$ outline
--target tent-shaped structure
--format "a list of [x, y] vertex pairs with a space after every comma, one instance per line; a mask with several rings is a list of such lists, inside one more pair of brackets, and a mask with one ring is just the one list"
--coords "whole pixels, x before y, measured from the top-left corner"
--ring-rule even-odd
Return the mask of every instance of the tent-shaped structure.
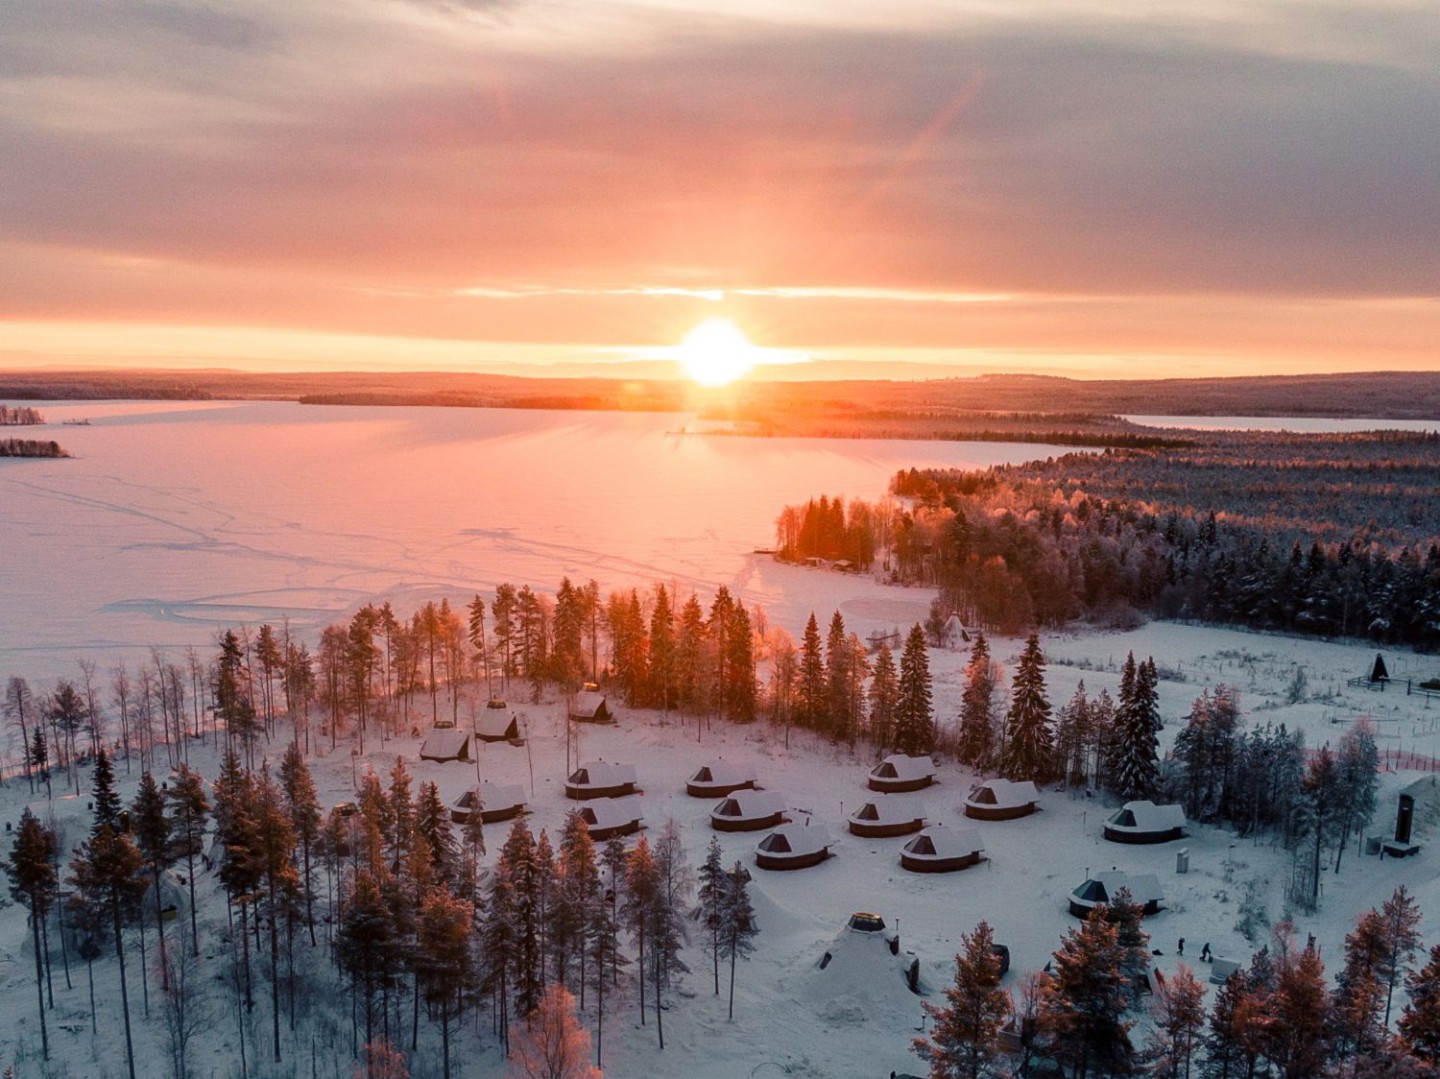
[[1388, 682], [1390, 678], [1387, 667], [1381, 654], [1377, 653], [1369, 675], [1368, 680], [1371, 684]]
[[882, 793], [900, 793], [918, 790], [928, 786], [935, 781], [936, 769], [929, 756], [908, 756], [900, 754], [894, 754], [887, 757], [873, 768], [868, 775], [868, 785], [870, 789]]
[[[887, 928], [884, 918], [876, 913], [856, 912], [819, 959], [816, 969], [823, 973], [810, 988], [813, 995], [825, 998], [852, 996], [863, 999], [879, 993], [887, 995], [903, 985], [911, 994], [920, 992], [918, 958], [913, 951], [902, 950], [897, 930]], [[901, 1003], [909, 1003], [913, 1009], [913, 997], [904, 997]]]
[[777, 792], [741, 789], [735, 791], [716, 806], [710, 815], [710, 823], [713, 830], [733, 832], [759, 830], [782, 824], [785, 805], [784, 796]]
[[518, 785], [502, 785], [484, 781], [475, 789], [464, 792], [450, 804], [452, 821], [461, 824], [465, 824], [478, 807], [481, 822], [488, 824], [512, 819], [523, 812], [526, 804], [523, 789]]
[[978, 820], [995, 821], [1015, 819], [1034, 813], [1038, 807], [1039, 794], [1033, 781], [1013, 781], [996, 778], [984, 781], [972, 788], [964, 803], [964, 812], [967, 817]]
[[572, 773], [565, 784], [566, 797], [577, 800], [614, 797], [637, 793], [636, 786], [637, 781], [634, 766], [601, 761], [584, 763]]
[[470, 749], [471, 737], [470, 733], [453, 728], [434, 727], [427, 735], [420, 750], [420, 759], [440, 762], [471, 761]]
[[585, 688], [575, 695], [569, 707], [568, 716], [572, 722], [607, 723], [614, 721], [608, 706], [606, 698], [594, 684], [587, 684]]
[[886, 838], [899, 836], [918, 831], [925, 826], [925, 808], [919, 801], [901, 796], [883, 795], [869, 799], [850, 815], [847, 822], [850, 833], [867, 838]]
[[591, 800], [578, 810], [592, 840], [602, 842], [618, 836], [629, 835], [639, 831], [643, 817], [638, 797], [629, 796], [619, 798]]
[[742, 789], [756, 787], [757, 777], [751, 767], [720, 760], [701, 765], [686, 782], [686, 794], [693, 797], [720, 797]]
[[1113, 870], [1094, 874], [1072, 892], [1069, 901], [1069, 911], [1077, 917], [1085, 917], [1096, 907], [1106, 904], [1122, 888], [1129, 889], [1132, 902], [1142, 905], [1144, 914], [1153, 914], [1159, 911], [1164, 898], [1158, 877], [1153, 874], [1134, 875], [1121, 871]]
[[1132, 844], [1150, 844], [1166, 842], [1183, 837], [1186, 820], [1183, 807], [1177, 804], [1157, 805], [1148, 800], [1139, 800], [1126, 803], [1104, 822], [1103, 837], [1113, 842]]
[[491, 699], [476, 718], [475, 727], [475, 736], [482, 742], [518, 741], [520, 737], [518, 719], [504, 700]]
[[756, 845], [756, 863], [759, 868], [777, 870], [793, 870], [817, 865], [827, 859], [832, 841], [826, 828], [822, 825], [784, 824], [772, 831]]
[[900, 858], [902, 868], [915, 872], [949, 872], [964, 869], [979, 863], [984, 849], [977, 830], [970, 828], [947, 828], [940, 826], [932, 826], [924, 829], [904, 845]]

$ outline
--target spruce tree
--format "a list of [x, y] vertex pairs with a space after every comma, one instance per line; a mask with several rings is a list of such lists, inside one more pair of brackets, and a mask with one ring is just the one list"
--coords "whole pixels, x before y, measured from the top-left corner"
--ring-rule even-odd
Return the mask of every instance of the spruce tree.
[[1385, 989], [1385, 1004], [1383, 1024], [1388, 1029], [1396, 984], [1404, 981], [1414, 955], [1421, 945], [1421, 937], [1418, 929], [1421, 913], [1415, 899], [1402, 883], [1381, 907], [1379, 922], [1379, 947], [1375, 970]]
[[1354, 928], [1346, 937], [1344, 966], [1336, 981], [1332, 1004], [1337, 1034], [1337, 1047], [1342, 1056], [1368, 1056], [1375, 1048], [1380, 1026], [1380, 1015], [1386, 991], [1377, 970], [1384, 947], [1384, 930], [1380, 913], [1372, 910], [1361, 915]]
[[312, 868], [312, 857], [316, 846], [320, 839], [321, 817], [317, 791], [311, 773], [297, 744], [292, 741], [287, 747], [280, 766], [280, 779], [292, 825], [301, 855], [300, 876], [299, 881], [305, 904], [306, 921], [310, 934], [312, 947], [316, 942], [313, 906], [314, 892]]
[[1000, 761], [1000, 774], [1008, 779], [1045, 781], [1053, 774], [1054, 747], [1051, 720], [1051, 706], [1047, 696], [1044, 678], [1044, 660], [1039, 646], [1038, 635], [1032, 633], [1021, 656], [1014, 678], [1011, 704], [1006, 721], [1006, 737]]
[[299, 893], [300, 881], [292, 859], [296, 843], [293, 824], [278, 786], [265, 769], [256, 788], [255, 809], [257, 870], [259, 881], [264, 885], [269, 936], [272, 997], [272, 1037], [273, 1061], [278, 1064], [281, 1059], [280, 1026], [279, 924], [283, 915], [289, 918]]
[[49, 1044], [45, 1008], [42, 936], [41, 931], [58, 892], [57, 875], [53, 860], [55, 852], [54, 838], [40, 823], [28, 807], [22, 813], [11, 854], [3, 866], [10, 880], [10, 895], [28, 909], [31, 925], [42, 1044], [42, 1059], [49, 1061]]
[[197, 911], [194, 862], [196, 855], [202, 853], [210, 808], [200, 776], [182, 764], [177, 770], [176, 776], [165, 792], [169, 816], [172, 848], [171, 861], [184, 857], [186, 864], [186, 879], [190, 897], [190, 914], [192, 925], [192, 947], [194, 955], [199, 956]]
[[578, 984], [583, 1008], [587, 989], [588, 937], [597, 915], [596, 909], [603, 900], [594, 844], [583, 817], [577, 809], [567, 814], [559, 851], [557, 900], [551, 937], [556, 960], [556, 977], [566, 982], [569, 962], [572, 957], [579, 963]]
[[757, 687], [752, 624], [750, 616], [744, 605], [737, 601], [731, 615], [726, 641], [729, 684], [728, 718], [733, 722], [746, 723], [753, 722], [756, 717]]
[[1158, 790], [1158, 732], [1160, 724], [1155, 694], [1156, 674], [1152, 659], [1136, 666], [1132, 653], [1127, 658], [1122, 680], [1120, 701], [1116, 710], [1107, 781], [1122, 799], [1129, 800], [1151, 798]]
[[850, 657], [844, 619], [837, 609], [833, 614], [826, 640], [826, 688], [825, 695], [828, 732], [832, 742], [849, 741], [852, 733], [852, 718], [849, 714], [849, 675]]
[[1191, 969], [1182, 963], [1163, 985], [1157, 986], [1152, 1012], [1155, 1023], [1147, 1049], [1151, 1062], [1151, 1074], [1157, 1079], [1190, 1079], [1192, 1061], [1200, 1046], [1206, 1016], [1204, 1004], [1205, 988], [1195, 977]]
[[122, 802], [115, 788], [113, 769], [109, 758], [102, 747], [97, 756], [92, 782], [91, 800], [93, 816], [92, 835], [97, 834], [101, 827], [106, 826], [118, 832]]
[[719, 976], [720, 944], [723, 926], [724, 905], [727, 899], [729, 882], [727, 878], [718, 837], [712, 836], [707, 851], [707, 855], [698, 872], [699, 918], [707, 933], [712, 954], [714, 992], [717, 997], [720, 991]]
[[625, 898], [623, 902], [623, 919], [636, 948], [641, 1024], [645, 1025], [647, 959], [654, 961], [647, 951], [653, 948], [652, 932], [655, 926], [655, 911], [659, 900], [660, 884], [658, 870], [647, 838], [642, 836], [625, 860]]
[[811, 612], [803, 634], [802, 641], [797, 706], [798, 717], [802, 725], [812, 730], [820, 729], [824, 722], [825, 692], [825, 671], [821, 648], [821, 639], [815, 614]]
[[917, 623], [912, 628], [908, 636], [901, 656], [896, 714], [894, 750], [899, 753], [914, 756], [929, 754], [934, 750], [935, 734], [928, 656], [923, 628]]
[[995, 671], [986, 639], [983, 632], [977, 634], [966, 670], [959, 721], [959, 737], [958, 758], [973, 768], [981, 769], [989, 767], [994, 753], [994, 696], [996, 685]]
[[899, 693], [897, 673], [892, 652], [888, 645], [882, 644], [875, 658], [869, 692], [869, 738], [875, 746], [883, 748], [891, 744]]
[[27, 755], [27, 771], [30, 775], [32, 786], [36, 775], [45, 783], [47, 798], [53, 798], [48, 744], [42, 726], [37, 725], [29, 744]]
[[[458, 877], [458, 848], [453, 835], [450, 812], [442, 800], [436, 784], [427, 780], [421, 784], [416, 807], [415, 832], [418, 841], [423, 843], [428, 861], [435, 878], [446, 883], [453, 883]], [[480, 816], [478, 810], [471, 815]]]
[[1271, 1021], [1266, 1027], [1265, 1055], [1277, 1069], [1282, 1079], [1307, 1079], [1320, 1074], [1329, 1053], [1331, 1026], [1323, 965], [1313, 943], [1297, 954], [1292, 951], [1278, 963], [1275, 990], [1267, 997]]
[[928, 1037], [912, 1039], [912, 1050], [930, 1065], [930, 1079], [977, 1079], [989, 1073], [993, 1062], [1001, 1055], [1000, 1034], [1010, 1012], [1009, 997], [1000, 986], [1002, 973], [1000, 959], [994, 950], [993, 930], [983, 919], [972, 933], [962, 935], [962, 951], [955, 956], [955, 972], [953, 984], [944, 990], [945, 1004], [941, 1006], [926, 1002], [921, 1006], [934, 1022]]
[[439, 1013], [442, 1048], [443, 1079], [451, 1079], [450, 1041], [452, 1016], [458, 1014], [464, 990], [469, 980], [470, 964], [470, 944], [474, 913], [471, 904], [454, 897], [445, 888], [431, 888], [425, 894], [419, 914], [417, 939], [418, 969], [421, 990], [429, 1007]]

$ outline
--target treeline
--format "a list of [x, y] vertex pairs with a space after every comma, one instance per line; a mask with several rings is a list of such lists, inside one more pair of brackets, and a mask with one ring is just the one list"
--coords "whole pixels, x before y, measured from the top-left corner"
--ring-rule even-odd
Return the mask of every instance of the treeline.
[[0, 439], [0, 457], [55, 458], [69, 457], [69, 455], [55, 440]]
[[[287, 1041], [298, 1056], [297, 1013], [303, 1011], [319, 1031], [344, 1018], [341, 1007], [314, 1017], [315, 1001], [349, 1003], [349, 1056], [366, 1061], [356, 1075], [403, 1077], [424, 1036], [440, 1042], [440, 1074], [450, 1079], [456, 1039], [475, 1044], [465, 1020], [486, 1015], [495, 1041], [515, 1061], [568, 1056], [575, 1070], [544, 1074], [589, 1075], [589, 1038], [576, 1015], [576, 1000], [595, 1025], [595, 1061], [601, 1062], [605, 1018], [630, 1001], [664, 1048], [663, 1010], [675, 976], [690, 970], [681, 955], [693, 931], [720, 995], [722, 966], [727, 968], [732, 1018], [735, 972], [757, 930], [742, 866], [725, 867], [715, 839], [699, 867], [688, 864], [679, 827], [671, 820], [653, 845], [643, 836], [630, 851], [617, 839], [598, 850], [579, 811], [570, 813], [557, 840], [517, 819], [486, 873], [479, 867], [487, 848], [477, 804], [457, 832], [433, 782], [418, 787], [399, 757], [387, 780], [367, 771], [347, 812], [322, 815], [313, 778], [298, 743], [291, 741], [276, 771], [248, 769], [232, 745], [211, 788], [182, 763], [162, 788], [147, 770], [132, 803], [122, 804], [106, 752], [97, 753], [90, 791], [93, 818], [86, 837], [66, 863], [59, 831], [25, 809], [5, 865], [14, 896], [30, 914], [42, 1058], [50, 1059], [49, 1014], [55, 1010], [52, 933], [60, 949], [68, 988], [72, 953], [87, 963], [92, 1033], [98, 1033], [94, 960], [114, 954], [129, 1076], [137, 1075], [127, 944], [140, 943], [139, 981], [147, 1019], [154, 995], [174, 1079], [192, 1075], [195, 1038], [230, 1013], [238, 1023], [241, 1074], [248, 1073], [247, 1054], [282, 1064]], [[220, 948], [200, 932], [196, 877], [212, 873], [226, 896], [228, 932]], [[170, 919], [177, 907], [167, 871], [183, 865], [189, 924]], [[263, 1021], [267, 1036], [247, 1046], [247, 1030]], [[150, 928], [159, 947], [152, 967], [146, 956]], [[349, 998], [328, 986], [327, 969], [337, 975]], [[347, 1051], [331, 1034], [326, 1052]], [[62, 997], [63, 1015], [77, 1013]]]
[[25, 425], [40, 425], [45, 422], [42, 415], [37, 409], [23, 406], [8, 406], [0, 403], [0, 426]]
[[[1421, 910], [1402, 884], [1384, 904], [1361, 915], [1345, 941], [1343, 966], [1331, 988], [1313, 935], [1302, 947], [1290, 922], [1277, 925], [1269, 942], [1223, 982], [1207, 1014], [1204, 985], [1184, 962], [1169, 976], [1151, 968], [1150, 937], [1142, 927], [1142, 907], [1124, 890], [1066, 934], [1044, 972], [1029, 975], [1014, 1006], [1001, 986], [1001, 968], [986, 921], [962, 937], [953, 984], [944, 990], [945, 1003], [923, 1005], [934, 1021], [930, 1034], [914, 1039], [913, 1050], [930, 1065], [932, 1076], [982, 1076], [1009, 1073], [1008, 1056], [1020, 1056], [1019, 1074], [1033, 1074], [1038, 1066], [1075, 1077], [1147, 1076], [1155, 1079], [1330, 1076], [1411, 1077], [1432, 1076], [1440, 1065], [1440, 944], [1419, 968]], [[1149, 1012], [1145, 1041], [1137, 1039], [1139, 1018]], [[1142, 1007], [1141, 994], [1153, 982], [1153, 998]], [[1397, 1010], [1397, 989], [1409, 997]]]
[[[1210, 450], [1068, 456], [1057, 460], [971, 472], [911, 469], [895, 476], [890, 497], [874, 504], [823, 499], [783, 510], [776, 524], [782, 559], [846, 557], [866, 568], [882, 556], [893, 580], [938, 585], [941, 595], [929, 626], [935, 636], [949, 615], [1010, 634], [1083, 616], [1124, 625], [1144, 614], [1326, 636], [1356, 636], [1430, 650], [1440, 647], [1440, 503], [1428, 496], [1440, 461], [1440, 437], [1393, 434], [1320, 440], [1300, 462], [1243, 458], [1243, 442], [1234, 443], [1219, 464]], [[1321, 540], [1346, 528], [1354, 532], [1347, 539]], [[1346, 461], [1320, 460], [1328, 454], [1349, 455]]]

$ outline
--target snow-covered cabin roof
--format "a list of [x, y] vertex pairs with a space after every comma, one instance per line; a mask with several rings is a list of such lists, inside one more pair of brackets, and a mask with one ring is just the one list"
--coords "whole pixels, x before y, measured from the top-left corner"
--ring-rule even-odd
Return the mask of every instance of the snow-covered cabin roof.
[[780, 792], [749, 789], [742, 789], [734, 792], [721, 801], [712, 812], [712, 816], [720, 816], [730, 819], [756, 819], [768, 817], [785, 809], [785, 798]]
[[1157, 876], [1153, 874], [1130, 874], [1123, 871], [1114, 870], [1095, 873], [1071, 893], [1075, 898], [1088, 903], [1108, 903], [1121, 888], [1129, 889], [1132, 902], [1143, 906], [1164, 901], [1164, 894]]
[[518, 733], [518, 721], [505, 701], [490, 701], [476, 718], [476, 732], [480, 737], [492, 740], [500, 740]]
[[718, 786], [737, 784], [752, 781], [756, 778], [754, 769], [748, 766], [722, 760], [715, 760], [702, 765], [689, 779], [688, 783]]
[[933, 857], [939, 859], [961, 858], [981, 853], [985, 848], [977, 830], [966, 828], [949, 828], [941, 826], [931, 826], [923, 830], [908, 841], [903, 848], [906, 853], [916, 857]]
[[865, 824], [876, 825], [897, 824], [922, 819], [926, 816], [924, 804], [918, 799], [900, 795], [880, 795], [867, 800], [851, 815], [851, 819]]
[[583, 763], [569, 778], [570, 784], [597, 787], [609, 787], [628, 783], [632, 784], [637, 781], [635, 769], [632, 765], [601, 761]]
[[582, 817], [591, 828], [604, 829], [619, 827], [643, 819], [641, 808], [642, 800], [635, 795], [609, 799], [595, 799], [585, 803], [579, 810]]
[[936, 767], [929, 756], [909, 756], [901, 754], [892, 754], [884, 759], [871, 770], [870, 775], [880, 779], [899, 780], [916, 780], [936, 775]]
[[452, 806], [467, 810], [474, 809], [477, 799], [484, 811], [491, 812], [525, 805], [525, 796], [522, 786], [511, 784], [497, 784], [487, 781], [482, 781], [477, 789], [466, 790], [452, 802]]
[[1183, 807], [1177, 804], [1157, 805], [1148, 800], [1137, 800], [1126, 803], [1107, 820], [1107, 826], [1116, 830], [1131, 830], [1143, 833], [1161, 833], [1184, 827], [1187, 823]]
[[759, 851], [772, 855], [788, 855], [801, 856], [815, 854], [832, 845], [833, 841], [824, 825], [814, 824], [793, 823], [780, 826], [768, 833], [756, 846]]
[[1036, 786], [1033, 781], [1014, 781], [998, 778], [991, 778], [977, 785], [972, 789], [966, 801], [974, 805], [998, 808], [1016, 808], [1038, 802], [1039, 796]]
[[606, 696], [597, 690], [585, 689], [576, 694], [568, 713], [573, 716], [594, 717], [606, 704]]
[[470, 733], [455, 728], [432, 728], [425, 738], [419, 754], [421, 759], [440, 761], [448, 761], [468, 758]]

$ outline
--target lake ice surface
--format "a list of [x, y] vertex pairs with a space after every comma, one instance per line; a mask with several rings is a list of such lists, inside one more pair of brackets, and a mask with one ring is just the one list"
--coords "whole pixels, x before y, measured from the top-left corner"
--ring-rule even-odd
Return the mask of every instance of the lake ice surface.
[[[33, 681], [76, 674], [75, 659], [89, 655], [104, 668], [122, 657], [210, 644], [217, 627], [285, 620], [307, 637], [366, 602], [391, 599], [400, 614], [442, 594], [458, 600], [507, 580], [551, 593], [563, 575], [610, 589], [668, 582], [706, 597], [722, 583], [797, 632], [814, 601], [816, 576], [836, 586], [836, 575], [797, 571], [750, 553], [773, 543], [775, 518], [783, 505], [821, 494], [878, 499], [894, 471], [909, 466], [980, 467], [1063, 451], [1051, 447], [994, 443], [752, 438], [676, 434], [692, 415], [519, 410], [303, 406], [287, 402], [66, 402], [39, 403], [49, 421], [89, 420], [78, 427], [51, 421], [43, 431], [75, 455], [71, 460], [0, 461], [0, 676], [19, 672]], [[857, 580], [848, 588], [853, 615], [903, 623], [923, 613], [928, 595]]]

